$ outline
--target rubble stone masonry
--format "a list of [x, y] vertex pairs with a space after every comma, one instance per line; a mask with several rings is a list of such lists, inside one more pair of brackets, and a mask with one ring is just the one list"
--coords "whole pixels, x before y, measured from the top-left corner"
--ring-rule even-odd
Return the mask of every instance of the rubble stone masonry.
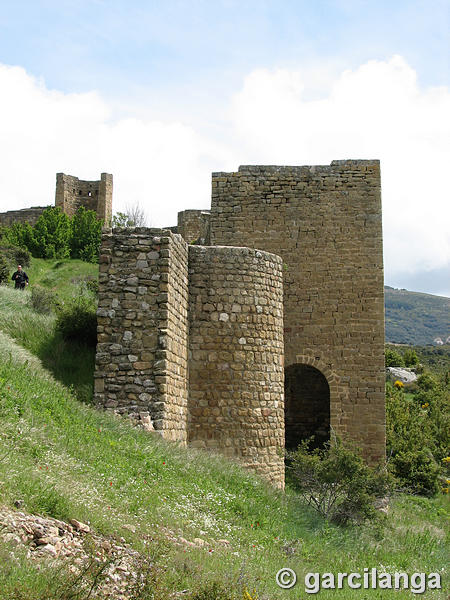
[[284, 444], [282, 280], [281, 258], [268, 253], [244, 248], [188, 246], [181, 236], [168, 230], [137, 228], [108, 230], [103, 233], [99, 280], [98, 336], [95, 377], [95, 403], [149, 424], [167, 439], [218, 450], [241, 460], [278, 485], [284, 485], [284, 471], [282, 451]]
[[98, 331], [95, 378], [95, 398], [97, 403], [145, 421], [149, 416], [153, 429], [160, 430], [167, 439], [185, 442], [187, 435], [186, 425], [187, 413], [187, 305], [188, 296], [187, 246], [180, 236], [158, 229], [137, 228], [108, 230], [103, 234], [100, 262], [99, 286]]
[[210, 217], [210, 211], [202, 210], [186, 210], [178, 213], [177, 231], [187, 243], [192, 244], [209, 245]]
[[284, 483], [284, 460], [281, 450], [284, 446], [283, 357], [283, 320], [282, 263], [280, 258], [272, 254], [247, 248], [189, 246], [189, 346], [190, 350], [189, 371], [189, 401], [188, 440], [193, 446], [218, 449], [227, 455], [239, 458], [243, 464], [254, 469], [276, 483]]

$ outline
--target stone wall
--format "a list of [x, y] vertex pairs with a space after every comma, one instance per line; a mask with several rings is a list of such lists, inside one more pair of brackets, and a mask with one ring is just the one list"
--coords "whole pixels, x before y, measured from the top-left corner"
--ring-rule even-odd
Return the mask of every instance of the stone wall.
[[227, 455], [239, 458], [244, 465], [253, 468], [274, 482], [282, 485], [284, 481], [284, 459], [281, 451], [284, 447], [283, 350], [282, 264], [280, 258], [268, 253], [246, 248], [189, 246], [189, 347], [190, 351], [189, 372], [189, 416], [188, 441], [198, 447], [218, 449]]
[[74, 215], [79, 207], [83, 206], [89, 210], [94, 210], [97, 214], [98, 219], [103, 220], [107, 225], [111, 223], [112, 213], [112, 200], [113, 178], [111, 174], [101, 173], [101, 179], [97, 181], [85, 181], [63, 173], [57, 173], [56, 179], [55, 206], [59, 206], [61, 210], [70, 216]]
[[10, 226], [16, 223], [23, 223], [27, 222], [33, 227], [41, 215], [47, 207], [32, 207], [13, 211], [8, 211], [4, 213], [0, 213], [0, 225], [6, 226]]
[[329, 385], [331, 427], [339, 434], [353, 438], [362, 446], [369, 461], [385, 456], [384, 348], [384, 295], [379, 161], [332, 161], [330, 166], [302, 167], [242, 166], [235, 173], [212, 173], [211, 245], [245, 245], [281, 255], [284, 265], [285, 365], [301, 364], [316, 368], [325, 376]]
[[179, 233], [188, 244], [192, 244], [209, 245], [210, 239], [209, 230], [210, 232], [210, 211], [200, 210], [186, 210], [178, 213], [177, 233]]
[[165, 426], [167, 439], [181, 440], [185, 442], [187, 438], [188, 376], [188, 247], [182, 238], [178, 235], [171, 234], [162, 238], [163, 244], [161, 251], [161, 264], [160, 304], [161, 316], [164, 320], [164, 327], [161, 331], [159, 343], [160, 347], [157, 358], [161, 361], [161, 371], [165, 371], [165, 380], [163, 384], [166, 399], [165, 406]]
[[95, 375], [95, 402], [104, 407], [148, 421], [167, 438], [184, 442], [186, 438], [187, 389], [186, 384], [187, 356], [187, 248], [181, 237], [160, 229], [123, 229], [107, 230], [103, 233], [100, 260], [98, 324], [98, 338]]
[[284, 483], [283, 449], [284, 443], [282, 283], [282, 259], [268, 253], [244, 248], [217, 248], [187, 245], [181, 236], [168, 230], [138, 228], [106, 230], [103, 235], [100, 259], [98, 329], [95, 377], [95, 400], [98, 405], [132, 417], [159, 431], [164, 438], [216, 450], [237, 458], [279, 485]]
[[[94, 393], [97, 403], [123, 413], [136, 415], [166, 438], [214, 449], [236, 458], [281, 486], [284, 480], [282, 452], [285, 443], [292, 448], [305, 437], [314, 434], [318, 445], [330, 438], [331, 431], [357, 441], [371, 463], [385, 455], [384, 345], [384, 297], [379, 161], [345, 161], [316, 167], [241, 167], [237, 173], [213, 173], [210, 225], [207, 211], [185, 211], [180, 215], [176, 233], [170, 230], [137, 228], [104, 232], [101, 252], [98, 339]], [[210, 236], [212, 246], [187, 245]], [[282, 326], [284, 309], [284, 342]]]

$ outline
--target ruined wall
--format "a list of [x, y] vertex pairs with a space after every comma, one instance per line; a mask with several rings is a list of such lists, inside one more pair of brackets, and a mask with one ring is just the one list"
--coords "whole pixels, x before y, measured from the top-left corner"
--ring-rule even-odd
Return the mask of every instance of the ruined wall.
[[186, 378], [187, 362], [187, 247], [181, 237], [160, 229], [137, 228], [108, 230], [103, 233], [100, 260], [98, 324], [98, 338], [95, 375], [95, 400], [97, 404], [147, 421], [149, 416], [154, 428], [160, 431], [165, 438], [184, 442], [186, 438], [187, 384]]
[[329, 385], [331, 427], [339, 434], [348, 435], [360, 444], [371, 461], [380, 458], [385, 453], [384, 326], [383, 268], [379, 161], [332, 161], [331, 166], [301, 167], [241, 166], [236, 173], [212, 173], [211, 244], [235, 246], [245, 245], [281, 255], [284, 265], [285, 365], [302, 364], [317, 368], [326, 378]]
[[282, 278], [282, 264], [280, 258], [268, 253], [245, 248], [189, 246], [189, 351], [189, 422], [188, 441], [198, 447], [219, 449], [227, 455], [239, 458], [245, 466], [250, 467], [281, 486], [284, 481], [284, 463], [282, 451], [284, 444]]
[[70, 216], [74, 215], [80, 206], [84, 206], [87, 210], [94, 210], [97, 214], [98, 219], [102, 219], [106, 224], [110, 224], [112, 215], [112, 200], [113, 178], [111, 174], [101, 173], [101, 179], [97, 181], [85, 181], [63, 173], [57, 173], [56, 180], [55, 205], [60, 207], [62, 211]]
[[201, 245], [209, 245], [210, 237], [209, 233], [210, 229], [210, 211], [200, 210], [186, 210], [178, 213], [177, 233], [179, 233], [188, 244], [195, 243]]
[[15, 223], [23, 223], [27, 222], [33, 227], [41, 215], [47, 207], [32, 207], [13, 211], [8, 211], [0, 214], [0, 225], [6, 226], [10, 226]]

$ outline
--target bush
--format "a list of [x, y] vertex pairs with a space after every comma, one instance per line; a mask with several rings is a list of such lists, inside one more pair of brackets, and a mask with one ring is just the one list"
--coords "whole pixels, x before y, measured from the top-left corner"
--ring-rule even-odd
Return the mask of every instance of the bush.
[[15, 246], [9, 245], [3, 245], [0, 249], [4, 257], [10, 265], [15, 267], [19, 264], [26, 268], [30, 267], [31, 257], [30, 252], [26, 249]]
[[61, 332], [63, 339], [68, 340], [81, 342], [93, 347], [96, 345], [97, 337], [97, 327], [96, 304], [94, 300], [85, 294], [80, 294], [60, 309], [56, 322], [56, 330]]
[[404, 360], [401, 354], [398, 352], [389, 348], [385, 348], [385, 367], [401, 367], [405, 366]]
[[433, 496], [439, 491], [440, 483], [441, 469], [434, 459], [432, 453], [428, 450], [427, 449], [412, 451], [400, 451], [392, 460], [392, 468], [398, 481], [408, 490], [426, 496]]
[[0, 284], [2, 284], [8, 281], [9, 279], [9, 271], [8, 264], [4, 256], [0, 254]]
[[307, 502], [311, 506], [324, 518], [340, 524], [352, 522], [360, 523], [366, 520], [375, 518], [377, 512], [374, 505], [376, 499], [390, 494], [392, 487], [392, 479], [385, 470], [377, 470], [370, 468], [356, 450], [338, 439], [333, 443], [328, 443], [324, 449], [317, 448], [311, 451], [307, 448], [311, 441], [304, 441], [295, 452], [289, 453], [288, 476], [293, 486]]
[[446, 455], [448, 444], [449, 416], [448, 411], [448, 392], [444, 384], [438, 384], [433, 378], [434, 386], [431, 390], [419, 389], [415, 394], [407, 395], [391, 386], [386, 387], [386, 425], [388, 469], [399, 481], [400, 485], [413, 493], [431, 496], [438, 492], [440, 478], [443, 473], [442, 460]]
[[[8, 227], [3, 228], [1, 233], [2, 237], [1, 240], [4, 245], [17, 248], [24, 249], [31, 251], [34, 245], [34, 231], [31, 225], [27, 222], [25, 223], [15, 223]], [[28, 266], [29, 263], [24, 264], [24, 262], [18, 262], [24, 266]]]
[[30, 300], [30, 304], [35, 311], [42, 314], [49, 314], [52, 310], [56, 304], [56, 300], [54, 294], [50, 291], [43, 287], [37, 285], [32, 287]]
[[435, 389], [437, 384], [436, 380], [435, 380], [431, 374], [427, 373], [424, 373], [418, 377], [417, 382], [419, 388], [423, 390], [428, 391]]

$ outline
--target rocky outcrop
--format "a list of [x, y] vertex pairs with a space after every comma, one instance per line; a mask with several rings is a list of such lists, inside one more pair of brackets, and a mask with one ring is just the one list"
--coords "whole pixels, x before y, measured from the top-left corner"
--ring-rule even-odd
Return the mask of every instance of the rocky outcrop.
[[417, 380], [417, 374], [413, 370], [408, 368], [394, 367], [387, 367], [386, 371], [388, 378], [391, 382], [399, 381], [405, 385], [413, 383]]

